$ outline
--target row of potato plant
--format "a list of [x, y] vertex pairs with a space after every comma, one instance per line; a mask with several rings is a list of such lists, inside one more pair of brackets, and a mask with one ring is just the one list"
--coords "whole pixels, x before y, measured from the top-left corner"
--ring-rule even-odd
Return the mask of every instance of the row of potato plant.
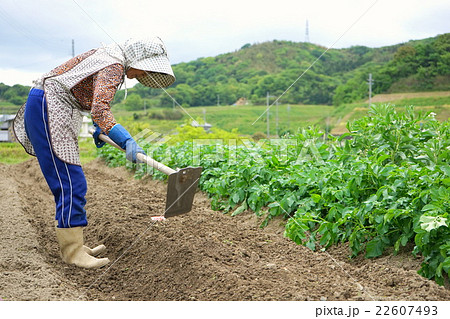
[[[371, 106], [367, 116], [349, 123], [347, 133], [339, 137], [325, 136], [317, 128], [302, 128], [295, 134], [285, 136], [281, 139], [261, 140], [257, 142], [250, 140], [193, 139], [173, 145], [166, 143], [150, 143], [147, 147], [151, 156], [171, 167], [200, 166], [204, 169], [198, 186], [211, 197], [212, 208], [235, 215], [250, 210], [263, 218], [262, 227], [277, 215], [286, 218], [285, 235], [295, 242], [306, 246], [313, 250], [324, 249], [339, 243], [348, 242], [352, 258], [362, 252], [368, 258], [378, 257], [390, 248], [396, 255], [402, 247], [410, 250], [412, 254], [424, 256], [419, 274], [442, 285], [450, 269], [450, 231], [449, 227], [450, 177], [449, 159], [450, 155], [449, 121], [443, 122], [436, 121], [433, 113], [416, 113], [413, 107], [406, 108], [404, 112], [397, 112], [391, 105]], [[125, 157], [114, 149], [107, 147], [99, 150], [100, 154], [113, 165], [126, 165]], [[156, 179], [165, 179], [164, 174], [142, 165], [132, 166], [138, 176], [151, 173]]]

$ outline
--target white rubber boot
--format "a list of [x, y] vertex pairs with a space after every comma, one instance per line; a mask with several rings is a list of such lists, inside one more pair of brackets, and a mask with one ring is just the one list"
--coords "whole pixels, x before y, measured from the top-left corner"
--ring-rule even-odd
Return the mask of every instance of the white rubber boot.
[[106, 246], [102, 244], [103, 245], [99, 245], [93, 248], [92, 249], [87, 246], [83, 245], [83, 250], [84, 248], [85, 252], [92, 256], [97, 256], [105, 251], [106, 251]]
[[108, 258], [96, 258], [87, 253], [84, 247], [83, 228], [81, 227], [75, 227], [71, 228], [56, 228], [56, 233], [58, 241], [60, 246], [61, 256], [63, 261], [69, 264], [74, 264], [77, 266], [84, 268], [98, 268], [104, 266], [110, 262]]

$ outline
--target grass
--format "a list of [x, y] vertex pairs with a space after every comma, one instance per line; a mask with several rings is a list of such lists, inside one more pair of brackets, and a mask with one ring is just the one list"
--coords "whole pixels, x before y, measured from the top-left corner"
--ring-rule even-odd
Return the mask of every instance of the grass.
[[[372, 103], [390, 103], [395, 102], [396, 105], [400, 105], [403, 103], [411, 103], [416, 106], [429, 105], [440, 105], [441, 103], [446, 104], [450, 104], [450, 91], [438, 91], [434, 92], [420, 92], [402, 93], [380, 94], [375, 95], [372, 99]], [[425, 104], [421, 103], [425, 102]]]
[[[185, 108], [183, 112], [183, 119], [171, 121], [150, 119], [145, 111], [128, 111], [119, 110], [114, 113], [118, 121], [128, 124], [131, 122], [145, 122], [152, 130], [166, 134], [188, 121], [189, 123], [193, 119], [203, 124], [205, 120], [214, 127], [229, 131], [236, 129], [243, 135], [252, 135], [258, 132], [267, 133], [267, 119], [266, 106], [223, 106], [193, 107]], [[278, 114], [278, 134], [289, 130], [294, 133], [298, 127], [310, 125], [317, 125], [324, 128], [327, 124], [326, 119], [330, 117], [336, 107], [325, 105], [282, 105], [274, 105], [269, 108], [269, 127], [271, 136], [277, 135], [277, 112]], [[139, 118], [137, 121], [132, 118], [135, 113]]]
[[[20, 143], [6, 143], [2, 142], [0, 145], [0, 163], [7, 164], [16, 164], [24, 162], [34, 157], [26, 153], [24, 149]], [[79, 140], [80, 157], [82, 164], [88, 163], [96, 158], [97, 158], [97, 153], [96, 148], [92, 140], [88, 138], [84, 138]]]
[[[176, 128], [192, 118], [202, 123], [204, 119], [214, 127], [229, 131], [236, 128], [240, 134], [251, 136], [258, 132], [265, 135], [267, 131], [267, 114], [265, 114], [266, 106], [247, 106], [225, 106], [191, 107], [185, 108], [186, 113], [178, 108], [183, 114], [183, 118], [179, 120], [164, 120], [150, 119], [148, 113], [159, 109], [152, 108], [140, 111], [126, 111], [113, 107], [113, 112], [117, 120], [134, 134], [145, 128], [164, 134], [169, 134]], [[289, 105], [283, 104], [278, 106], [278, 134], [288, 131], [296, 132], [297, 128], [314, 125], [318, 126], [324, 130], [328, 128], [334, 136], [347, 132], [346, 123], [366, 115], [368, 110], [367, 101], [353, 104], [342, 105], [338, 107], [325, 105]], [[443, 121], [450, 119], [450, 92], [440, 92], [402, 93], [377, 95], [372, 99], [373, 104], [389, 103], [397, 106], [398, 111], [402, 109], [404, 105], [416, 105], [416, 111], [431, 111], [436, 113], [436, 120]], [[13, 164], [22, 162], [32, 158], [23, 149], [19, 143], [0, 143], [0, 163]], [[89, 137], [79, 140], [80, 154], [82, 164], [86, 164], [97, 157], [96, 148]], [[269, 110], [270, 128], [270, 136], [276, 136], [276, 123], [277, 105], [272, 105]], [[18, 106], [0, 102], [0, 109], [17, 110]]]
[[97, 149], [94, 143], [93, 144], [93, 139], [89, 138], [80, 138], [79, 142], [80, 158], [82, 165], [86, 164], [93, 160], [97, 158]]
[[[266, 106], [250, 106], [238, 106], [189, 108], [187, 111], [196, 119], [203, 119], [203, 111], [205, 111], [205, 115], [206, 122], [225, 130], [229, 131], [236, 129], [243, 134], [251, 135], [257, 132], [267, 133], [267, 117]], [[295, 131], [297, 127], [316, 124], [324, 126], [323, 119], [328, 117], [335, 107], [322, 105], [284, 105], [274, 105], [269, 108], [269, 123], [270, 135], [276, 135], [277, 121], [278, 116], [278, 133], [287, 130]]]
[[[257, 133], [267, 134], [267, 117], [265, 105], [253, 106], [248, 105], [244, 106], [224, 106], [188, 107], [183, 110], [177, 107], [178, 111], [182, 112], [183, 116], [182, 120], [158, 120], [149, 118], [149, 113], [162, 111], [157, 108], [150, 108], [145, 111], [127, 111], [113, 108], [116, 119], [134, 132], [144, 128], [149, 128], [154, 131], [164, 134], [168, 134], [178, 126], [195, 119], [201, 123], [205, 121], [214, 127], [229, 131], [236, 128], [240, 134], [251, 136]], [[346, 132], [346, 123], [366, 115], [368, 110], [367, 101], [361, 101], [357, 103], [342, 105], [338, 107], [326, 105], [289, 105], [283, 104], [278, 106], [278, 136], [287, 131], [296, 132], [297, 128], [314, 125], [338, 135]], [[372, 100], [372, 104], [382, 104], [389, 103], [401, 108], [407, 106], [414, 105], [418, 111], [432, 111], [437, 114], [435, 118], [443, 122], [450, 117], [450, 90], [440, 92], [424, 92], [385, 94], [375, 95]], [[269, 110], [269, 127], [271, 136], [277, 136], [276, 126], [277, 106], [273, 104]], [[133, 115], [138, 116], [137, 121]]]
[[[347, 107], [343, 106], [343, 107], [347, 112], [344, 117], [333, 117], [332, 119], [335, 123], [331, 130], [331, 135], [340, 135], [347, 132], [346, 126], [347, 122], [355, 120], [367, 115], [368, 110], [368, 106], [364, 105], [365, 106], [360, 105], [355, 107], [355, 105], [348, 105]], [[415, 106], [415, 112], [433, 112], [436, 114], [435, 118], [439, 121], [443, 122], [450, 118], [450, 105], [444, 105], [440, 106]], [[395, 105], [396, 112], [401, 112], [405, 110], [405, 106], [415, 105], [408, 103], [401, 105], [394, 103], [389, 103]], [[385, 104], [383, 103], [372, 103], [377, 105], [380, 104]]]
[[4, 101], [0, 101], [0, 114], [13, 114], [17, 113], [17, 112], [21, 106], [22, 105], [16, 105], [9, 102]]
[[[414, 106], [417, 112], [433, 112], [436, 114], [435, 118], [439, 121], [447, 121], [450, 117], [450, 91], [444, 91], [440, 92], [427, 92], [405, 93], [383, 94], [375, 95], [371, 102], [376, 105], [383, 104], [390, 104], [395, 106], [397, 112], [403, 111], [405, 106]], [[366, 115], [368, 110], [368, 101], [358, 103], [339, 106], [332, 115], [331, 121], [334, 123], [331, 132], [334, 135], [339, 135], [347, 132], [346, 123]]]
[[3, 142], [1, 143], [0, 144], [0, 163], [7, 164], [15, 164], [23, 162], [33, 157], [27, 154], [20, 143], [7, 143]]

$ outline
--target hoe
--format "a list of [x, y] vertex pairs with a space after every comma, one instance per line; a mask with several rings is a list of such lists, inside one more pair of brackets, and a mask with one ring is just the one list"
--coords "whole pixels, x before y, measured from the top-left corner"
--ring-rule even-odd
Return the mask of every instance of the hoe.
[[[167, 218], [190, 212], [191, 211], [195, 193], [196, 192], [202, 169], [201, 167], [189, 167], [175, 170], [143, 154], [137, 153], [137, 159], [142, 162], [145, 163], [167, 175], [168, 175], [168, 180], [166, 202], [166, 207], [164, 213], [159, 218]], [[99, 138], [103, 141], [117, 148], [122, 151], [125, 151], [107, 136], [100, 133]], [[89, 133], [93, 134], [95, 130], [91, 129]], [[152, 219], [158, 219], [156, 217]]]

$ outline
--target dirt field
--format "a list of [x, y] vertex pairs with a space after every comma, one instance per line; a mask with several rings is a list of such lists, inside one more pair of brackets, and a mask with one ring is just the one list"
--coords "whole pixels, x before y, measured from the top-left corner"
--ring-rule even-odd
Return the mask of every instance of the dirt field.
[[[404, 99], [422, 98], [423, 97], [427, 98], [436, 97], [445, 97], [450, 96], [450, 91], [440, 91], [436, 92], [416, 92], [400, 93], [382, 94], [378, 94], [372, 97], [371, 102], [374, 103], [379, 103], [396, 101]], [[368, 100], [366, 100], [365, 103], [368, 103]]]
[[165, 198], [165, 184], [149, 180], [133, 180], [124, 169], [107, 168], [98, 160], [84, 166], [88, 182], [87, 209], [90, 224], [85, 231], [86, 241], [90, 246], [104, 242], [108, 249], [106, 254], [112, 261], [105, 269], [85, 270], [65, 264], [60, 260], [53, 222], [54, 203], [36, 161], [33, 159], [21, 164], [9, 165], [0, 164], [0, 192], [1, 200], [0, 223], [0, 299], [5, 300], [265, 300], [450, 300], [450, 291], [416, 274], [420, 261], [407, 253], [370, 260], [360, 257], [349, 261], [346, 247], [338, 247], [326, 252], [313, 252], [284, 238], [280, 221], [274, 221], [265, 229], [260, 229], [256, 220], [250, 213], [233, 217], [210, 210], [208, 199], [201, 193], [197, 194], [193, 210], [188, 214], [161, 222], [153, 222], [149, 217], [163, 211]]

